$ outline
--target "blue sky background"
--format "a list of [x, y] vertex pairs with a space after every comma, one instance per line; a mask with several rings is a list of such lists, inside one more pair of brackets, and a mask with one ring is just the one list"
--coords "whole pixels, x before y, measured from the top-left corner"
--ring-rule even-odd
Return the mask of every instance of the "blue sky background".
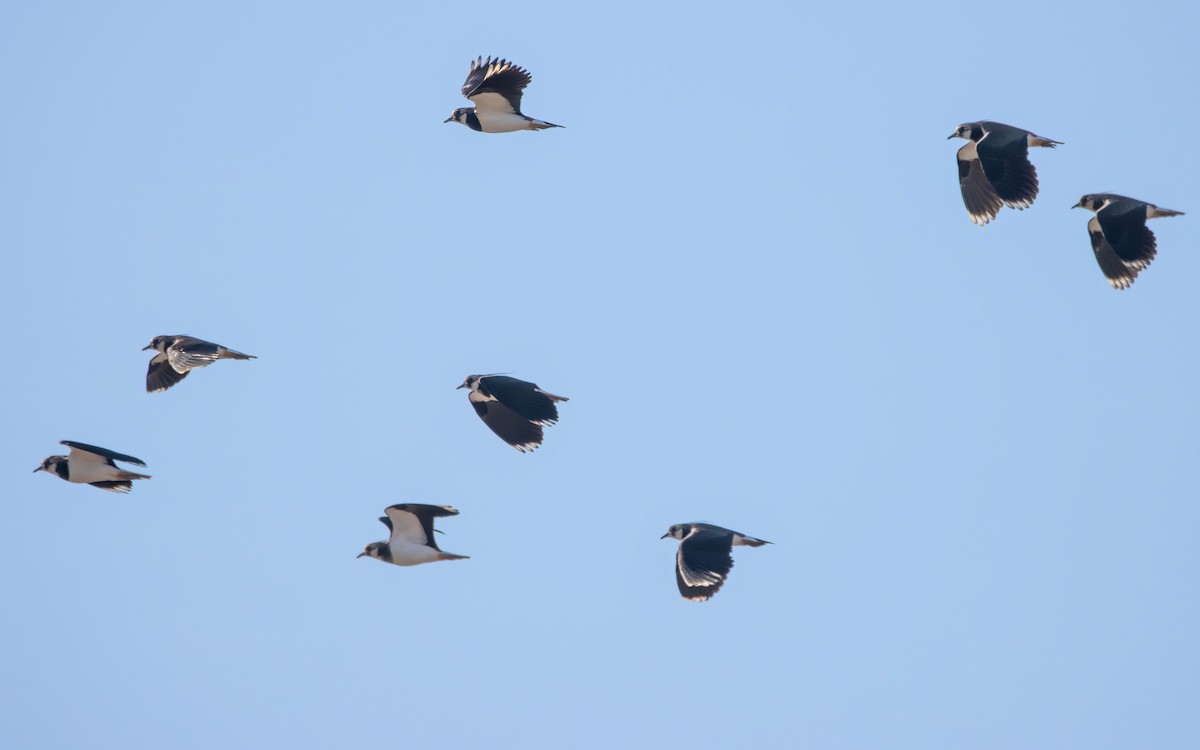
[[[489, 3], [46, 3], [0, 6], [0, 199], [8, 292], [0, 298], [7, 348], [0, 468], [9, 481], [0, 540], [2, 747], [610, 747], [1021, 748], [1196, 748], [1200, 685], [1196, 473], [1198, 279], [1196, 151], [1185, 138], [1195, 117], [1196, 11], [1189, 3], [1039, 3], [977, 9], [943, 4]], [[1032, 155], [1043, 184], [1037, 205], [977, 229], [961, 205], [950, 131], [970, 119], [997, 119], [1067, 143]], [[1130, 291], [1111, 291], [1091, 255], [1080, 194], [1115, 191], [1192, 214], [1153, 223], [1161, 254]], [[493, 437], [454, 386], [472, 372], [509, 372], [571, 398], [538, 453], [523, 456]], [[472, 57], [502, 54], [533, 72], [523, 109], [567, 129], [488, 136], [446, 124]], [[706, 605], [679, 599], [666, 526], [699, 519], [775, 541], [764, 549], [739, 549], [728, 585]], [[403, 569], [354, 556], [386, 533], [375, 517], [396, 501], [454, 504], [441, 545], [472, 560]], [[29, 473], [66, 438], [141, 456], [154, 476], [123, 497]], [[163, 394], [144, 394], [147, 341], [186, 332], [259, 356], [254, 362], [222, 362]]]

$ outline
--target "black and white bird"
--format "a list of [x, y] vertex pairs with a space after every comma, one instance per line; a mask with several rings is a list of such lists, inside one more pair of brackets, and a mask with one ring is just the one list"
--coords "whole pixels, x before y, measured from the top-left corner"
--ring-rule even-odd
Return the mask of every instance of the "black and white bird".
[[71, 449], [68, 456], [57, 455], [46, 458], [34, 472], [45, 471], [73, 483], [85, 483], [111, 492], [127, 493], [131, 491], [132, 480], [147, 479], [151, 476], [120, 469], [114, 462], [119, 461], [144, 466], [144, 462], [138, 458], [99, 447], [72, 441], [59, 441]]
[[990, 121], [961, 124], [948, 138], [963, 138], [970, 141], [957, 152], [958, 173], [963, 200], [972, 221], [981, 227], [994, 219], [1002, 206], [1018, 209], [1030, 208], [1037, 196], [1039, 188], [1036, 170], [1028, 157], [1028, 147], [1056, 147], [1060, 142], [1038, 136], [1022, 129]]
[[146, 378], [147, 392], [163, 391], [173, 386], [186, 377], [191, 370], [207, 366], [220, 359], [250, 360], [257, 357], [229, 349], [221, 345], [186, 335], [155, 336], [143, 350], [153, 350], [157, 352], [150, 361]]
[[493, 375], [469, 375], [459, 387], [469, 389], [468, 397], [477, 414], [490, 429], [504, 441], [521, 452], [534, 451], [543, 441], [543, 427], [557, 423], [558, 417], [556, 402], [566, 402], [569, 398], [551, 394], [541, 389], [535, 384], [507, 376]]
[[400, 566], [411, 566], [435, 561], [469, 559], [468, 557], [445, 552], [439, 549], [434, 538], [433, 518], [459, 515], [459, 511], [449, 506], [440, 506], [410, 503], [390, 506], [385, 511], [385, 516], [378, 519], [389, 528], [390, 536], [387, 541], [369, 543], [357, 557], [366, 556]]
[[758, 547], [771, 543], [718, 526], [701, 523], [685, 523], [671, 526], [661, 538], [669, 537], [680, 540], [676, 563], [676, 577], [679, 590], [684, 599], [691, 601], [706, 601], [717, 593], [725, 581], [733, 565], [731, 550], [733, 546], [745, 546]]
[[485, 60], [481, 57], [472, 62], [468, 76], [462, 88], [463, 95], [474, 103], [474, 108], [457, 108], [444, 122], [460, 122], [473, 130], [489, 133], [501, 133], [522, 130], [540, 130], [562, 126], [529, 117], [521, 113], [520, 106], [524, 88], [533, 80], [527, 71], [503, 59], [489, 57]]
[[1085, 194], [1073, 208], [1084, 208], [1096, 214], [1088, 223], [1088, 229], [1096, 260], [1111, 286], [1118, 290], [1130, 287], [1140, 272], [1149, 266], [1156, 256], [1156, 237], [1146, 225], [1147, 219], [1183, 215], [1183, 212], [1164, 209], [1149, 203], [1114, 194]]

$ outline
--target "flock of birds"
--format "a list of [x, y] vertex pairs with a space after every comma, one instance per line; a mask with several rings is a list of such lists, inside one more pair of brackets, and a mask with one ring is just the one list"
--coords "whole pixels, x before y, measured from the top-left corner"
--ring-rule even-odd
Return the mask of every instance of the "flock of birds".
[[[1033, 205], [1039, 190], [1036, 170], [1027, 155], [1030, 147], [1055, 147], [1063, 144], [1022, 129], [990, 121], [961, 124], [950, 137], [969, 141], [957, 153], [960, 188], [970, 219], [980, 227], [994, 220], [1003, 206], [1022, 210]], [[1112, 193], [1084, 195], [1077, 205], [1095, 213], [1087, 225], [1097, 263], [1113, 288], [1127, 289], [1156, 256], [1156, 236], [1145, 226], [1148, 219], [1182, 214]], [[545, 391], [535, 384], [505, 375], [469, 375], [458, 388], [468, 390], [468, 399], [481, 421], [506, 443], [524, 454], [542, 445], [545, 428], [558, 422], [557, 404], [569, 399]], [[472, 62], [461, 93], [475, 106], [455, 109], [444, 122], [458, 122], [478, 132], [499, 133], [562, 127], [521, 113], [522, 94], [532, 79], [527, 71], [505, 60], [481, 57]], [[760, 547], [770, 542], [706, 523], [673, 524], [662, 537], [679, 540], [675, 566], [678, 589], [686, 600], [701, 601], [711, 598], [723, 585], [733, 565], [731, 551], [734, 546]], [[389, 539], [368, 544], [360, 555], [401, 566], [469, 558], [440, 550], [435, 539], [434, 519], [458, 515], [459, 511], [449, 506], [408, 503], [389, 506], [379, 520], [389, 529]], [[47, 457], [37, 469], [74, 483], [83, 483], [114, 492], [130, 492], [133, 481], [152, 477], [118, 467], [117, 462], [146, 466], [139, 458], [84, 443], [64, 440], [70, 455]], [[249, 360], [254, 357], [193, 336], [155, 336], [144, 349], [154, 351], [145, 379], [148, 393], [164, 391], [181, 382], [192, 371], [222, 359]]]
[[[957, 152], [960, 186], [964, 203], [972, 221], [981, 227], [994, 219], [1003, 206], [1022, 210], [1033, 205], [1039, 189], [1036, 170], [1028, 157], [1029, 147], [1055, 147], [1063, 144], [1022, 129], [991, 121], [961, 124], [948, 138], [962, 138], [970, 141]], [[1073, 208], [1083, 208], [1095, 214], [1087, 226], [1096, 260], [1109, 283], [1114, 289], [1125, 289], [1131, 286], [1139, 273], [1150, 265], [1157, 252], [1155, 235], [1146, 226], [1147, 219], [1182, 215], [1182, 212], [1164, 209], [1146, 202], [1111, 193], [1085, 194]]]

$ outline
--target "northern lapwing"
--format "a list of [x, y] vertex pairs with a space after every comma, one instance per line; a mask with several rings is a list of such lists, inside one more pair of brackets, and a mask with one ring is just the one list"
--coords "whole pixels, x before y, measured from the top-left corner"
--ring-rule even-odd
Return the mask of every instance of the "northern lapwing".
[[1028, 157], [1028, 147], [1057, 147], [1061, 142], [1038, 136], [1026, 130], [990, 121], [961, 124], [948, 138], [963, 138], [970, 141], [957, 152], [958, 173], [963, 200], [972, 221], [981, 227], [994, 219], [1002, 206], [1018, 209], [1030, 208], [1037, 196], [1039, 188], [1036, 170]]
[[493, 375], [469, 375], [459, 387], [469, 389], [468, 397], [477, 414], [494, 433], [511, 446], [522, 452], [534, 451], [543, 441], [543, 427], [557, 423], [558, 417], [556, 403], [568, 401], [567, 397], [558, 396], [542, 390], [535, 384], [507, 376]]
[[771, 543], [718, 526], [702, 523], [685, 523], [671, 526], [661, 538], [671, 537], [680, 541], [676, 562], [676, 577], [679, 590], [684, 599], [691, 601], [706, 601], [717, 593], [725, 581], [733, 565], [731, 550], [732, 546], [745, 546], [758, 547]]
[[433, 518], [459, 515], [459, 511], [451, 507], [409, 503], [390, 506], [385, 511], [385, 516], [378, 519], [389, 528], [390, 536], [387, 541], [369, 543], [357, 557], [366, 556], [400, 566], [410, 566], [437, 561], [467, 559], [469, 557], [445, 552], [439, 549], [434, 538]]
[[1140, 272], [1149, 266], [1156, 256], [1156, 237], [1146, 225], [1147, 219], [1183, 215], [1183, 212], [1169, 210], [1138, 200], [1110, 193], [1084, 195], [1073, 208], [1084, 208], [1096, 214], [1088, 221], [1088, 229], [1096, 260], [1111, 286], [1119, 290], [1129, 288]]
[[143, 350], [153, 350], [157, 352], [150, 361], [146, 378], [146, 392], [159, 392], [170, 388], [184, 379], [191, 370], [207, 366], [220, 359], [250, 360], [257, 357], [232, 350], [221, 345], [186, 335], [155, 336]]
[[132, 480], [147, 479], [151, 476], [125, 470], [116, 466], [115, 461], [120, 461], [145, 467], [144, 462], [138, 458], [99, 447], [72, 441], [64, 440], [60, 443], [71, 448], [69, 456], [49, 456], [34, 472], [45, 471], [73, 483], [85, 483], [111, 492], [127, 493], [131, 491]]
[[562, 126], [529, 117], [521, 113], [520, 108], [523, 91], [532, 79], [526, 70], [505, 60], [489, 57], [485, 60], [481, 57], [472, 62], [468, 76], [462, 88], [463, 95], [474, 103], [474, 108], [456, 108], [444, 122], [460, 122], [473, 130], [489, 133], [499, 133], [523, 130], [540, 130]]

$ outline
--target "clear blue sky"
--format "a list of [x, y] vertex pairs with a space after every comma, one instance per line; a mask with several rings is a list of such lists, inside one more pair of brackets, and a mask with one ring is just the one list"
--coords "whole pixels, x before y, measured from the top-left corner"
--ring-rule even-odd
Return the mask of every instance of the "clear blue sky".
[[[9, 484], [0, 539], [1, 746], [8, 748], [741, 747], [936, 749], [1195, 748], [1199, 738], [1197, 427], [1200, 193], [1194, 145], [1197, 13], [1190, 4], [1048, 3], [973, 8], [960, 4], [653, 4], [613, 3], [215, 3], [9, 3], [0, 9], [0, 238], [9, 285], [0, 302], [6, 345], [0, 467]], [[999, 119], [1067, 144], [1032, 154], [1043, 183], [1037, 205], [979, 229], [969, 222], [956, 185], [954, 126], [975, 119]], [[1161, 254], [1129, 292], [1111, 291], [1092, 257], [1079, 195], [1112, 190], [1190, 214], [1153, 223]], [[571, 398], [540, 452], [522, 456], [490, 434], [455, 387], [471, 372], [510, 372]], [[502, 54], [533, 72], [524, 110], [567, 129], [487, 136], [442, 121], [458, 106], [469, 59]], [[669, 524], [702, 519], [776, 542], [738, 551], [729, 584], [708, 604], [684, 603], [675, 589]], [[375, 518], [394, 502], [451, 503], [463, 513], [441, 523], [443, 546], [472, 560], [403, 569], [354, 556], [386, 532]], [[123, 497], [30, 473], [65, 438], [142, 456], [154, 477]], [[220, 362], [161, 395], [143, 393], [150, 337], [187, 332], [259, 356], [254, 362]]]

